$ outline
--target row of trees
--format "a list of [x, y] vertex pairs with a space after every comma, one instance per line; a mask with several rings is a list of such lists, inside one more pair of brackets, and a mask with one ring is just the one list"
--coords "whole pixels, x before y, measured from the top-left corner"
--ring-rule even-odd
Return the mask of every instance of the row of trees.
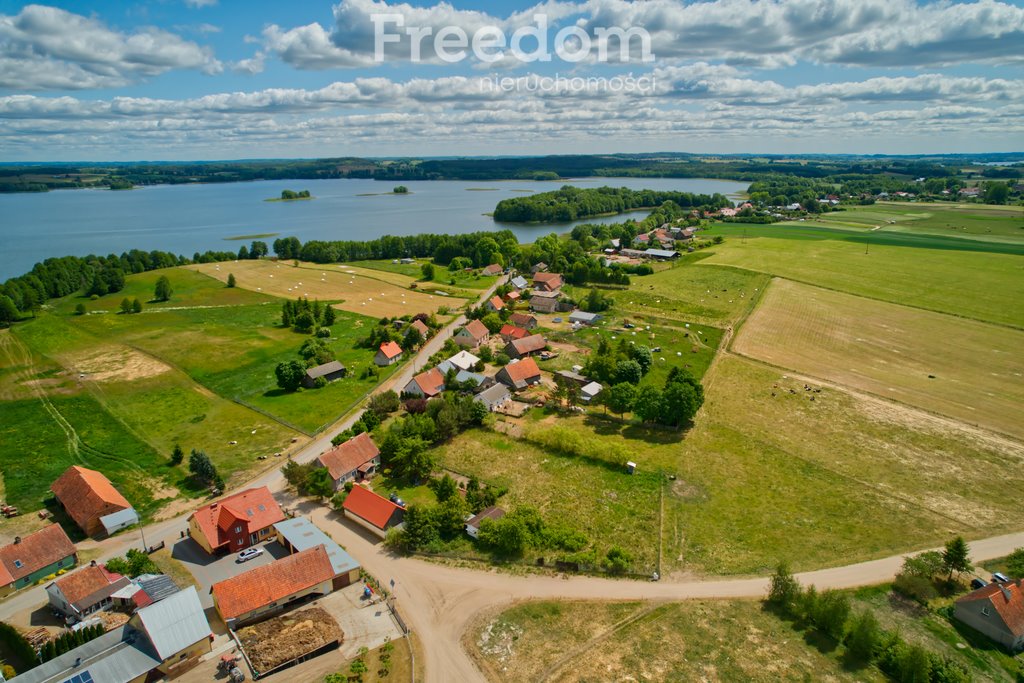
[[554, 221], [570, 221], [610, 213], [620, 213], [633, 209], [655, 207], [670, 201], [682, 206], [694, 208], [699, 207], [712, 210], [731, 205], [730, 201], [722, 194], [708, 195], [669, 191], [637, 190], [607, 187], [583, 189], [566, 185], [556, 191], [535, 194], [501, 200], [495, 208], [494, 217], [496, 221], [523, 222]]
[[786, 565], [782, 563], [772, 577], [766, 605], [779, 615], [793, 620], [798, 627], [813, 629], [846, 646], [846, 657], [850, 665], [865, 667], [873, 664], [895, 680], [917, 683], [966, 683], [971, 680], [968, 671], [959, 663], [931, 652], [919, 645], [907, 643], [895, 632], [882, 629], [873, 613], [867, 608], [854, 616], [849, 597], [843, 593], [829, 590], [819, 593], [813, 585], [804, 589], [791, 573]]
[[969, 547], [962, 537], [958, 536], [946, 543], [943, 551], [929, 551], [906, 558], [900, 571], [895, 578], [894, 589], [906, 596], [924, 604], [942, 592], [949, 592], [957, 587], [953, 584], [953, 575], [969, 572], [972, 568], [969, 558]]
[[64, 631], [56, 638], [47, 642], [39, 652], [39, 661], [47, 662], [88, 642], [103, 635], [106, 631], [103, 624], [95, 624], [75, 631], [69, 630]]
[[248, 248], [243, 244], [239, 249], [237, 256], [237, 260], [257, 260], [269, 254], [269, 248], [266, 242], [253, 240]]
[[323, 305], [317, 300], [310, 302], [307, 298], [301, 297], [293, 301], [289, 299], [282, 303], [281, 323], [283, 327], [289, 327], [303, 333], [314, 333], [319, 326], [332, 327], [336, 321], [336, 311], [331, 305]]

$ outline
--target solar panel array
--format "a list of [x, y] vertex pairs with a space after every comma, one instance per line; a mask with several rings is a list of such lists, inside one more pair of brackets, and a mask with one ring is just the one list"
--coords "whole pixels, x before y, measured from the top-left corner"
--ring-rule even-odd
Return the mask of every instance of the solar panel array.
[[94, 683], [93, 677], [89, 671], [84, 671], [64, 681], [63, 683]]

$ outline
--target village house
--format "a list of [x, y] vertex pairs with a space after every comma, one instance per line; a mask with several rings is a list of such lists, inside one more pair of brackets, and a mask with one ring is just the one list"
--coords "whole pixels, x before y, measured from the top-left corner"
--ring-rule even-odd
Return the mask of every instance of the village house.
[[338, 361], [331, 361], [331, 362], [313, 367], [307, 369], [303, 378], [303, 385], [308, 388], [312, 388], [316, 386], [316, 379], [321, 378], [328, 382], [331, 382], [344, 377], [346, 373], [346, 369], [344, 365]]
[[503, 270], [502, 266], [498, 264], [490, 264], [481, 271], [481, 276], [496, 276], [502, 274]]
[[158, 602], [180, 591], [180, 589], [169, 576], [162, 574], [147, 574], [131, 579], [131, 583], [111, 595], [114, 608], [129, 613], [134, 612], [138, 609]]
[[304, 597], [329, 595], [333, 590], [334, 569], [324, 545], [318, 545], [214, 584], [211, 589], [215, 609], [227, 625], [233, 629], [283, 610]]
[[535, 334], [528, 337], [511, 341], [504, 347], [504, 351], [510, 358], [517, 359], [532, 355], [544, 350], [547, 345], [546, 339], [541, 334]]
[[466, 325], [458, 330], [453, 337], [453, 340], [459, 345], [466, 348], [475, 348], [488, 339], [489, 333], [488, 329], [478, 320], [470, 320]]
[[416, 330], [424, 341], [430, 338], [431, 334], [430, 329], [422, 320], [417, 319], [412, 321], [410, 324], [410, 328]]
[[87, 616], [112, 604], [112, 595], [121, 589], [131, 585], [130, 579], [114, 572], [110, 572], [103, 566], [93, 562], [88, 566], [58, 578], [45, 588], [50, 605], [66, 617], [75, 621], [81, 621]]
[[535, 275], [538, 273], [546, 272], [548, 269], [548, 265], [544, 262], [539, 262], [533, 266], [532, 266], [531, 270], [531, 274]]
[[377, 353], [374, 359], [375, 364], [382, 367], [389, 366], [400, 361], [403, 353], [402, 348], [396, 342], [390, 341], [380, 345]]
[[545, 291], [535, 291], [531, 297], [529, 304], [531, 310], [543, 313], [553, 313], [558, 310], [559, 305], [560, 291], [549, 292]]
[[355, 486], [346, 498], [343, 504], [343, 513], [345, 517], [384, 540], [388, 530], [401, 524], [404, 516], [404, 508], [362, 486]]
[[454, 381], [460, 384], [471, 382], [476, 386], [482, 384], [486, 379], [483, 375], [456, 367], [449, 359], [437, 364], [436, 369], [441, 373], [445, 380], [446, 388], [449, 382], [449, 374], [455, 372]]
[[481, 360], [480, 358], [465, 350], [463, 350], [449, 358], [446, 362], [449, 363], [458, 369], [468, 371], [473, 370]]
[[529, 331], [524, 328], [515, 326], [516, 325], [505, 324], [498, 333], [504, 341], [508, 342], [516, 339], [520, 339], [530, 335]]
[[195, 588], [191, 586], [160, 602], [140, 609], [127, 623], [29, 670], [11, 680], [20, 683], [141, 683], [165, 678], [172, 679], [195, 667], [202, 656], [211, 652], [213, 636]]
[[334, 483], [335, 491], [340, 490], [347, 481], [360, 481], [373, 475], [381, 465], [380, 452], [369, 433], [364, 432], [320, 455], [315, 461], [316, 466], [327, 469]]
[[276, 524], [277, 540], [290, 554], [300, 553], [321, 545], [328, 555], [334, 574], [331, 587], [336, 590], [358, 582], [360, 578], [360, 564], [307, 517], [296, 517]]
[[504, 296], [505, 301], [511, 304], [513, 304], [521, 299], [521, 294], [517, 291], [512, 290], [506, 293]]
[[958, 599], [954, 607], [954, 618], [978, 631], [1013, 652], [1024, 649], [1024, 592], [1021, 579], [1007, 582], [993, 582]]
[[418, 397], [431, 398], [443, 392], [445, 388], [445, 377], [442, 371], [435, 367], [413, 377], [403, 388], [402, 393], [406, 395]]
[[216, 502], [206, 505], [192, 513], [188, 518], [190, 535], [208, 554], [236, 552], [271, 538], [274, 524], [286, 518], [266, 486], [245, 490]]
[[484, 519], [497, 520], [503, 518], [506, 513], [502, 508], [493, 506], [484, 509], [466, 521], [465, 530], [470, 537], [477, 539], [480, 526]]
[[74, 522], [89, 536], [108, 536], [124, 528], [138, 523], [139, 517], [130, 504], [102, 473], [76, 465], [67, 469], [50, 487], [57, 500]]
[[509, 387], [514, 391], [518, 391], [540, 382], [541, 378], [541, 372], [534, 359], [530, 357], [509, 364], [500, 370], [495, 376], [497, 381]]
[[505, 308], [505, 304], [500, 297], [494, 296], [487, 301], [484, 305], [485, 309], [491, 312], [499, 312]]
[[517, 276], [512, 278], [510, 282], [513, 287], [520, 291], [527, 289], [529, 286], [527, 279], [522, 276]]
[[650, 240], [650, 236], [646, 233], [642, 233], [635, 236], [633, 240], [633, 244], [641, 247], [645, 247], [649, 244]]
[[536, 273], [533, 278], [533, 290], [543, 292], [558, 292], [564, 283], [561, 275], [556, 273]]
[[0, 547], [0, 597], [30, 585], [47, 576], [72, 567], [77, 563], [76, 548], [60, 525], [52, 524], [40, 530], [22, 537], [15, 536], [13, 543]]
[[505, 405], [511, 398], [511, 394], [507, 386], [499, 382], [497, 382], [475, 395], [474, 400], [482, 404], [491, 412]]
[[508, 322], [516, 326], [528, 330], [532, 330], [537, 326], [538, 322], [534, 316], [524, 313], [513, 313], [508, 317]]

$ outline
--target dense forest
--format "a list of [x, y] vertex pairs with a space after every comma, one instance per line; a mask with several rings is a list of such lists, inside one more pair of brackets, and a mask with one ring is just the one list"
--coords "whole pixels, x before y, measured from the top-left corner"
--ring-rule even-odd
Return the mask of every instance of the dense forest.
[[640, 190], [636, 191], [625, 188], [615, 188], [607, 187], [584, 189], [564, 185], [560, 190], [502, 200], [497, 204], [494, 214], [495, 220], [508, 222], [569, 221], [606, 214], [615, 214], [635, 209], [656, 207], [670, 201], [681, 207], [715, 210], [733, 204], [722, 194], [708, 195], [666, 191]]

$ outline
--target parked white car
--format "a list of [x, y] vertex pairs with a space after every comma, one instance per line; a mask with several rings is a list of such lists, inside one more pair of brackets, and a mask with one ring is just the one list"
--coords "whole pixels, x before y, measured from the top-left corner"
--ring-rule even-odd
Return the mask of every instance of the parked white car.
[[242, 563], [255, 558], [265, 553], [263, 548], [250, 547], [242, 551], [238, 555], [238, 562]]

